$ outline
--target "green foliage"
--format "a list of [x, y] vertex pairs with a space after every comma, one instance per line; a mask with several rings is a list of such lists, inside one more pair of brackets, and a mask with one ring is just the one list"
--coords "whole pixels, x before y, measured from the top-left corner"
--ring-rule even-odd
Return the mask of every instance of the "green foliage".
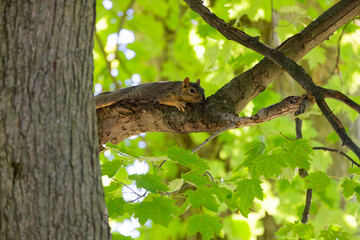
[[311, 173], [307, 176], [305, 177], [306, 187], [307, 188], [311, 188], [318, 192], [322, 192], [330, 183], [330, 179], [325, 172], [319, 172], [317, 173]]
[[133, 175], [129, 175], [128, 178], [136, 181], [136, 186], [139, 188], [143, 188], [153, 193], [157, 193], [157, 191], [166, 191], [170, 189], [167, 186], [161, 182], [162, 180], [163, 179], [159, 176], [150, 174], [135, 174]]
[[102, 175], [106, 175], [111, 178], [112, 177], [115, 175], [120, 168], [121, 167], [123, 166], [122, 161], [119, 159], [115, 159], [112, 161], [108, 161], [104, 163], [101, 165], [102, 171]]
[[253, 203], [253, 201], [255, 197], [260, 200], [263, 200], [263, 190], [260, 185], [261, 184], [260, 180], [250, 179], [244, 179], [237, 182], [237, 187], [233, 195], [231, 200], [228, 205], [231, 209], [235, 209], [236, 207], [246, 218], [250, 212], [249, 208], [250, 209]]
[[184, 194], [188, 197], [191, 204], [194, 208], [198, 208], [203, 205], [205, 207], [210, 210], [217, 212], [219, 207], [219, 203], [217, 202], [215, 197], [213, 194], [213, 190], [210, 188], [204, 186], [196, 189], [196, 191], [190, 190], [189, 190]]
[[324, 239], [325, 240], [331, 240], [335, 239], [340, 240], [349, 240], [351, 239], [351, 235], [343, 230], [340, 226], [332, 224], [328, 226], [326, 230], [321, 230], [320, 235], [320, 237]]
[[130, 240], [134, 238], [124, 236], [116, 232], [113, 232], [112, 235], [112, 239], [115, 240]]
[[188, 228], [188, 233], [190, 236], [196, 234], [194, 233], [199, 232], [202, 236], [204, 240], [210, 239], [214, 237], [215, 234], [219, 236], [221, 232], [222, 226], [219, 222], [220, 218], [218, 217], [206, 215], [198, 214], [199, 215], [194, 215], [188, 218], [188, 223], [189, 221]]
[[[282, 117], [254, 126], [227, 131], [208, 143], [198, 154], [192, 154], [190, 150], [200, 144], [208, 137], [208, 133], [195, 133], [188, 135], [157, 133], [147, 133], [127, 139], [117, 145], [106, 143], [106, 153], [100, 155], [105, 194], [110, 225], [113, 229], [115, 223], [133, 217], [143, 225], [138, 229], [140, 236], [136, 239], [185, 239], [195, 234], [201, 235], [202, 239], [223, 238], [231, 240], [244, 239], [255, 239], [266, 231], [275, 240], [275, 231], [280, 239], [360, 239], [359, 228], [360, 200], [360, 170], [355, 166], [351, 168], [347, 159], [340, 155], [318, 150], [313, 152], [312, 147], [323, 146], [341, 150], [358, 162], [358, 158], [341, 145], [339, 138], [325, 121], [315, 104], [304, 114], [298, 117], [304, 121], [302, 131], [304, 138], [296, 140], [294, 116]], [[112, 1], [112, 9], [106, 9], [102, 1], [97, 1], [96, 11], [96, 33], [94, 51], [94, 81], [106, 90], [129, 86], [135, 83], [182, 80], [187, 75], [193, 82], [199, 77], [207, 97], [213, 94], [233, 78], [250, 69], [263, 58], [258, 53], [225, 39], [219, 32], [208, 25], [182, 1], [171, 0], [167, 1], [132, 0]], [[296, 34], [337, 1], [333, 0], [308, 1], [302, 0], [279, 1], [244, 0], [205, 1], [211, 11], [246, 33], [260, 37], [260, 41], [274, 47]], [[359, 72], [360, 66], [359, 19], [345, 25], [302, 59], [298, 61], [318, 85], [340, 91], [359, 103]], [[252, 116], [260, 109], [273, 104], [290, 95], [301, 95], [304, 91], [288, 76], [282, 75], [247, 105], [241, 116]], [[352, 138], [356, 137], [359, 114], [338, 101], [326, 99], [330, 109], [341, 118], [345, 128]], [[306, 188], [314, 189], [308, 225], [300, 222], [305, 203]], [[120, 30], [127, 30], [135, 35], [135, 41], [129, 43], [115, 42]], [[131, 170], [137, 162], [146, 163], [149, 172]], [[309, 175], [304, 178], [299, 176], [299, 169], [306, 169]], [[132, 239], [113, 232], [113, 239]], [[131, 59], [128, 54], [130, 50], [135, 54]], [[132, 1], [131, 9], [127, 9]]]
[[348, 198], [355, 194], [356, 193], [358, 201], [360, 201], [360, 183], [348, 178], [345, 178], [344, 182], [342, 183], [343, 193], [344, 197]]
[[199, 173], [203, 173], [207, 170], [209, 169], [208, 165], [201, 159], [196, 154], [192, 154], [190, 151], [186, 151], [183, 149], [173, 146], [173, 147], [169, 149], [168, 154], [169, 159], [178, 163], [186, 167], [188, 167], [195, 171]]
[[279, 146], [271, 151], [263, 153], [265, 149], [265, 144], [263, 143], [256, 142], [250, 145], [251, 148], [246, 153], [246, 157], [243, 164], [241, 166], [248, 168], [253, 178], [258, 178], [263, 175], [266, 179], [271, 178], [275, 178], [279, 176], [287, 166], [294, 169], [297, 167], [309, 170], [310, 166], [311, 155], [313, 150], [309, 144], [309, 141], [304, 139], [297, 139], [299, 140], [288, 141], [283, 143]]
[[149, 194], [141, 203], [134, 205], [134, 209], [135, 217], [138, 218], [140, 223], [145, 224], [150, 218], [155, 224], [160, 224], [166, 227], [168, 226], [174, 214], [176, 214], [177, 210], [176, 206], [174, 204], [174, 200], [161, 196], [157, 196]]
[[275, 233], [279, 236], [283, 237], [291, 235], [290, 236], [291, 238], [289, 239], [303, 239], [305, 240], [314, 239], [315, 235], [314, 232], [314, 228], [312, 225], [308, 224], [296, 223], [292, 223], [294, 224], [287, 224], [283, 227], [277, 232]]
[[123, 216], [126, 212], [127, 214], [129, 206], [122, 197], [118, 197], [116, 198], [108, 198], [106, 202], [109, 214], [109, 218], [116, 218], [119, 216]]

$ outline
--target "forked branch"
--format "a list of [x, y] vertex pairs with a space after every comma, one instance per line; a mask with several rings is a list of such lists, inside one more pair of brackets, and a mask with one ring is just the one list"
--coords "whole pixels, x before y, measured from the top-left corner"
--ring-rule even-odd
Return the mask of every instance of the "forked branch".
[[[259, 53], [268, 58], [284, 70], [296, 81], [302, 86], [305, 91], [315, 97], [317, 103], [320, 109], [338, 135], [343, 142], [343, 144], [350, 149], [360, 158], [360, 149], [347, 134], [339, 119], [332, 113], [324, 100], [324, 94], [325, 90], [315, 84], [310, 76], [306, 73], [304, 69], [293, 60], [287, 57], [281, 52], [275, 49], [273, 49], [260, 42], [257, 37], [252, 37], [221, 19], [211, 12], [208, 8], [203, 5], [201, 0], [184, 0], [192, 10], [196, 12], [211, 26], [216, 29], [225, 37], [230, 40], [232, 40]], [[360, 1], [354, 1], [355, 6], [358, 11], [360, 10]]]

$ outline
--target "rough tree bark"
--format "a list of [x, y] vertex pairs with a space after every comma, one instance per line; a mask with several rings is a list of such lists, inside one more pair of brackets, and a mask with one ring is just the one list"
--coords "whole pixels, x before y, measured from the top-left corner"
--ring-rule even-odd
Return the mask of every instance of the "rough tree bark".
[[111, 239], [108, 225], [97, 150], [97, 133], [92, 88], [93, 62], [92, 58], [95, 15], [95, 1], [1, 1], [0, 2], [0, 183], [0, 239]]
[[[212, 132], [217, 131], [227, 126], [231, 123], [239, 120], [237, 115], [241, 112], [248, 103], [260, 93], [265, 90], [267, 86], [279, 77], [284, 71], [268, 59], [265, 59], [251, 69], [235, 78], [207, 99], [205, 103], [188, 105], [184, 114], [176, 109], [149, 102], [130, 101], [123, 101], [101, 109], [97, 109], [98, 119], [99, 143], [101, 145], [107, 142], [117, 143], [132, 135], [138, 134], [142, 132], [170, 132], [179, 133], [202, 132]], [[300, 59], [304, 56], [312, 49], [327, 39], [335, 31], [360, 13], [359, 0], [342, 0], [323, 14], [302, 31], [294, 36], [290, 38], [281, 45], [277, 49], [289, 57], [296, 61]], [[217, 22], [217, 28], [220, 32], [230, 30], [224, 24]], [[187, 2], [190, 6], [193, 1], [188, 0]]]

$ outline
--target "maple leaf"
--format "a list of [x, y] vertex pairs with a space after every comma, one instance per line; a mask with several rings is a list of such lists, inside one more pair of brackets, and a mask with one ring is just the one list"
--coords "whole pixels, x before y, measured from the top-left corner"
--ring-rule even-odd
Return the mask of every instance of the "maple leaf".
[[260, 185], [261, 181], [258, 179], [244, 179], [237, 182], [237, 186], [236, 191], [233, 195], [232, 198], [228, 204], [230, 208], [234, 209], [236, 208], [240, 211], [243, 216], [247, 217], [250, 212], [249, 208], [250, 209], [253, 203], [253, 201], [255, 197], [260, 200], [263, 200], [263, 191]]
[[324, 238], [324, 240], [331, 240], [335, 239], [340, 240], [349, 240], [351, 239], [351, 235], [343, 230], [343, 228], [335, 224], [330, 224], [327, 228], [326, 230], [321, 230], [320, 235], [320, 237]]
[[285, 226], [281, 227], [279, 231], [276, 232], [276, 235], [281, 236], [286, 236], [292, 233], [292, 236], [295, 237], [295, 236], [304, 240], [308, 240], [313, 239], [315, 238], [314, 229], [314, 227], [310, 224], [304, 224], [297, 222], [295, 223], [286, 224]]
[[145, 224], [149, 218], [154, 221], [154, 223], [160, 224], [167, 227], [170, 222], [172, 218], [177, 212], [177, 208], [174, 204], [174, 200], [166, 197], [161, 196], [157, 196], [153, 194], [149, 194], [144, 200], [143, 202], [134, 205], [134, 210], [135, 216], [141, 224]]
[[310, 163], [311, 157], [309, 156], [313, 154], [313, 150], [309, 143], [309, 140], [305, 139], [298, 139], [291, 141], [287, 142], [284, 146], [287, 150], [288, 155], [286, 156], [289, 166], [293, 168], [297, 167], [302, 168], [306, 170], [310, 170]]
[[172, 160], [179, 163], [180, 164], [187, 167], [191, 167], [193, 163], [194, 164], [199, 161], [199, 156], [183, 149], [176, 147], [178, 146], [172, 146], [168, 151], [168, 157]]
[[155, 193], [158, 191], [166, 191], [170, 189], [163, 183], [162, 182], [162, 178], [159, 176], [151, 174], [135, 174], [133, 175], [129, 175], [128, 178], [136, 181], [136, 184], [137, 188], [143, 188], [153, 193]]
[[330, 179], [325, 172], [319, 172], [317, 173], [311, 173], [307, 176], [305, 178], [305, 184], [307, 189], [311, 188], [318, 192], [320, 192], [324, 190], [330, 183]]
[[102, 164], [101, 167], [102, 172], [102, 176], [106, 175], [110, 178], [111, 178], [116, 174], [120, 167], [122, 167], [124, 165], [124, 161], [123, 161], [119, 159], [113, 159], [112, 161], [108, 161]]
[[124, 216], [131, 208], [131, 206], [125, 202], [125, 200], [121, 197], [117, 197], [119, 198], [110, 198], [106, 199], [106, 203], [109, 215], [109, 218], [115, 218], [119, 216]]
[[194, 215], [186, 219], [189, 221], [188, 228], [188, 233], [190, 236], [196, 234], [196, 232], [199, 232], [202, 236], [204, 240], [207, 240], [213, 238], [215, 234], [219, 236], [221, 232], [222, 226], [219, 222], [220, 218], [219, 217], [200, 214], [198, 215]]
[[186, 181], [195, 184], [197, 186], [202, 186], [206, 184], [210, 184], [211, 182], [209, 181], [207, 176], [200, 175], [197, 173], [193, 172], [189, 172], [187, 173], [182, 175], [182, 178]]
[[174, 146], [168, 150], [168, 157], [169, 159], [178, 163], [182, 165], [190, 168], [194, 171], [199, 173], [202, 174], [209, 169], [208, 165], [204, 160], [199, 158], [198, 155], [194, 154], [190, 151], [187, 151], [183, 149]]
[[195, 190], [197, 191], [190, 190], [186, 191], [185, 195], [187, 195], [193, 207], [197, 208], [203, 205], [208, 209], [216, 212], [218, 209], [219, 205], [216, 199], [213, 194], [214, 194], [213, 189], [206, 186], [202, 186]]
[[[347, 178], [346, 177], [343, 183], [342, 182], [343, 193], [344, 197], [348, 198], [351, 197], [355, 192], [360, 198], [360, 183], [357, 182], [351, 179]], [[358, 201], [360, 201], [359, 199], [358, 197]]]
[[286, 167], [287, 165], [286, 160], [282, 157], [284, 156], [277, 154], [273, 154], [275, 155], [262, 155], [256, 158], [252, 173], [253, 173], [254, 177], [258, 177], [263, 176], [267, 179], [271, 177], [275, 178], [282, 172], [282, 168]]

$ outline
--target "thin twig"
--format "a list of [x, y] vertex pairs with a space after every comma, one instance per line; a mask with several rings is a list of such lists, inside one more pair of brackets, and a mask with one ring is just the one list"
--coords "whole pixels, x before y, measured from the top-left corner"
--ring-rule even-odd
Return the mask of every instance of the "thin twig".
[[342, 81], [342, 79], [340, 71], [338, 64], [340, 59], [341, 45], [340, 47], [341, 40], [349, 23], [350, 22], [346, 23], [342, 30], [337, 42], [337, 53], [336, 62], [334, 68], [331, 73], [330, 75], [331, 77], [334, 73], [336, 69], [337, 69], [341, 78]]
[[216, 137], [217, 136], [226, 131], [235, 127], [235, 125], [236, 124], [232, 123], [231, 124], [217, 131], [208, 138], [201, 144], [192, 150], [192, 153], [196, 153], [198, 151], [203, 147], [210, 141]]
[[134, 202], [140, 199], [140, 198], [144, 198], [148, 192], [147, 190], [144, 194], [140, 195], [135, 199], [128, 201], [130, 202]]
[[[304, 210], [302, 216], [301, 222], [305, 225], [308, 221], [311, 204], [312, 198], [312, 189], [310, 188], [311, 189], [307, 189], [306, 196], [306, 200]], [[309, 98], [304, 98], [304, 100], [300, 105], [296, 112], [295, 111], [295, 116], [301, 115], [302, 114], [306, 111], [309, 106], [308, 102]], [[296, 128], [296, 135], [297, 139], [299, 139], [303, 138], [302, 129], [302, 122], [304, 121], [299, 118], [295, 118]], [[308, 175], [308, 172], [304, 169], [299, 169], [299, 174], [302, 178]]]
[[346, 154], [340, 150], [324, 147], [313, 147], [313, 150], [322, 150], [327, 151], [334, 152], [338, 153], [342, 155], [352, 162], [352, 163], [358, 167], [360, 167], [360, 164], [355, 161], [350, 157]]
[[345, 95], [338, 91], [329, 89], [323, 89], [324, 91], [324, 97], [326, 98], [330, 98], [335, 99], [347, 105], [359, 113], [360, 113], [360, 105], [355, 102]]
[[308, 221], [310, 209], [312, 198], [312, 189], [307, 189], [306, 197], [306, 201], [304, 210], [302, 216], [301, 222], [304, 224], [306, 224]]
[[206, 175], [207, 174], [210, 178], [213, 184], [214, 183], [215, 183], [213, 178], [211, 174], [209, 173], [211, 172], [206, 171], [204, 175]]
[[120, 183], [121, 184], [127, 188], [135, 194], [140, 197], [142, 195], [139, 194], [127, 185], [122, 182], [121, 182], [114, 178], [111, 179], [114, 180], [116, 182]]

